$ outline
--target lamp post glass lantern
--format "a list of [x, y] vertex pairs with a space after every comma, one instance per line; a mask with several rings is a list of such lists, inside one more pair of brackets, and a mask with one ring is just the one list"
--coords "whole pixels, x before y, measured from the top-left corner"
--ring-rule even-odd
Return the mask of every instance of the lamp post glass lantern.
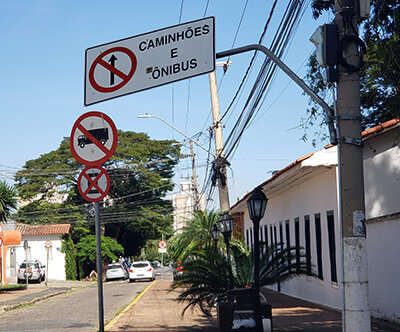
[[219, 238], [221, 233], [219, 228], [217, 224], [214, 223], [211, 229], [211, 237], [215, 244], [215, 246]]
[[230, 239], [233, 229], [233, 217], [228, 213], [230, 212], [225, 211], [219, 215], [218, 220], [219, 227], [223, 235], [227, 250], [227, 256], [229, 262], [230, 260], [230, 254], [229, 245]]
[[262, 324], [260, 303], [259, 290], [260, 286], [259, 273], [260, 253], [259, 242], [259, 230], [260, 220], [263, 218], [268, 200], [263, 192], [261, 187], [256, 187], [247, 202], [249, 213], [249, 218], [253, 221], [254, 251], [253, 255], [254, 259], [254, 290], [255, 294], [254, 299], [254, 309], [256, 325], [256, 331], [261, 332], [263, 329]]

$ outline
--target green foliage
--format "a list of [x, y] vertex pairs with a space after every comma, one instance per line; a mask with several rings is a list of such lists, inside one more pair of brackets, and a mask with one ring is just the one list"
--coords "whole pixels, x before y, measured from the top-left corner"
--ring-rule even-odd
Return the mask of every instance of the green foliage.
[[[197, 252], [196, 259], [189, 259], [181, 263], [184, 272], [182, 276], [173, 282], [172, 289], [182, 288], [183, 290], [178, 297], [179, 301], [188, 303], [184, 309], [183, 314], [190, 307], [198, 306], [208, 316], [215, 303], [226, 300], [226, 292], [228, 289], [241, 288], [251, 288], [254, 282], [253, 267], [253, 255], [242, 246], [233, 245], [231, 249], [231, 263], [226, 257], [225, 253], [221, 250], [217, 250], [214, 248], [207, 248], [200, 252]], [[272, 285], [278, 282], [284, 282], [292, 278], [306, 273], [306, 265], [304, 259], [304, 253], [300, 255], [301, 259], [299, 264], [296, 264], [295, 257], [296, 248], [282, 248], [279, 244], [270, 247], [264, 252], [260, 250], [260, 271], [259, 275], [260, 285]]]
[[[115, 154], [103, 165], [110, 175], [111, 183], [108, 199], [101, 211], [101, 219], [105, 226], [105, 235], [116, 239], [124, 248], [125, 256], [136, 256], [148, 240], [160, 238], [162, 234], [170, 234], [172, 230], [171, 202], [164, 199], [167, 192], [173, 189], [173, 182], [168, 180], [173, 177], [173, 168], [177, 164], [179, 156], [179, 146], [174, 146], [172, 140], [151, 140], [145, 133], [139, 133], [118, 131], [118, 144]], [[22, 171], [17, 172], [15, 179], [21, 198], [30, 202], [16, 213], [16, 220], [26, 223], [40, 224], [47, 223], [63, 223], [67, 222], [72, 224], [72, 239], [76, 245], [83, 237], [94, 233], [92, 206], [82, 199], [77, 188], [77, 177], [83, 166], [76, 162], [70, 153], [69, 138], [64, 138], [58, 149], [42, 155], [37, 159], [26, 161]]]
[[[80, 278], [89, 275], [92, 270], [96, 270], [96, 240], [94, 235], [88, 235], [80, 240], [76, 245], [77, 252], [76, 256], [79, 263], [80, 271]], [[104, 265], [110, 264], [112, 261], [116, 261], [119, 257], [123, 255], [124, 251], [123, 247], [115, 240], [109, 237], [101, 237], [101, 243], [102, 261]]]
[[187, 220], [187, 225], [183, 228], [181, 233], [174, 235], [172, 239], [172, 259], [175, 261], [184, 261], [188, 256], [194, 255], [203, 248], [208, 248], [212, 246], [213, 242], [211, 236], [211, 229], [213, 224], [216, 223], [219, 215], [218, 211], [209, 211], [195, 211], [191, 219]]
[[78, 276], [77, 269], [77, 264], [76, 257], [75, 248], [71, 235], [68, 235], [63, 239], [62, 244], [62, 252], [65, 253], [65, 267], [66, 279], [69, 280], [76, 280]]
[[4, 181], [0, 181], [0, 222], [6, 222], [7, 220], [10, 216], [13, 210], [17, 208], [17, 191], [14, 187], [9, 185]]

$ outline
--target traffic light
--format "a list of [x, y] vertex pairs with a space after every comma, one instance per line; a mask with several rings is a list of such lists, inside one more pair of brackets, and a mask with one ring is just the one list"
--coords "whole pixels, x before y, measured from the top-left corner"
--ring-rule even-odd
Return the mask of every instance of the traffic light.
[[326, 80], [329, 82], [333, 82], [337, 81], [337, 70], [336, 66], [338, 62], [337, 52], [338, 44], [338, 29], [336, 24], [325, 24], [320, 26], [319, 26], [312, 36], [311, 36], [310, 40], [316, 47], [316, 54], [317, 60], [320, 66], [326, 68]]

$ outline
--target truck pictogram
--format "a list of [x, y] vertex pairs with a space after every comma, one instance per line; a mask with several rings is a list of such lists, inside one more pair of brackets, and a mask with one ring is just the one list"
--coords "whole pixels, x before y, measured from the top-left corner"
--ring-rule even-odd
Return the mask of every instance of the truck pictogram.
[[[108, 128], [100, 128], [96, 129], [88, 130], [88, 132], [92, 135], [103, 145], [106, 143], [109, 138], [109, 135]], [[93, 144], [93, 143], [87, 136], [83, 134], [78, 136], [78, 145], [82, 148], [83, 148], [88, 144]]]

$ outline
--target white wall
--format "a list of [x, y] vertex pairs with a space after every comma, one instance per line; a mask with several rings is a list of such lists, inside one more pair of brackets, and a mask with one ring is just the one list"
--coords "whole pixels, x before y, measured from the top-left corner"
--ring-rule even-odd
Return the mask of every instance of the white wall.
[[[261, 228], [263, 231], [265, 225], [272, 225], [276, 224], [278, 241], [279, 243], [279, 224], [282, 220], [283, 228], [283, 240], [286, 244], [285, 220], [290, 220], [290, 241], [291, 246], [295, 246], [295, 233], [294, 218], [299, 217], [300, 223], [300, 246], [305, 247], [304, 215], [310, 215], [310, 234], [312, 263], [316, 271], [316, 247], [314, 214], [320, 213], [321, 219], [322, 249], [323, 273], [323, 281], [305, 276], [291, 280], [281, 286], [281, 292], [297, 297], [319, 303], [336, 308], [341, 308], [341, 277], [340, 268], [341, 264], [339, 228], [337, 212], [337, 197], [336, 168], [334, 167], [322, 174], [318, 175], [303, 183], [290, 189], [279, 196], [269, 198], [265, 216], [261, 222]], [[338, 283], [332, 284], [331, 281], [327, 223], [326, 211], [334, 211], [336, 243], [336, 260]], [[252, 227], [252, 223], [249, 219], [247, 210], [245, 212], [245, 228]], [[270, 233], [267, 238], [270, 244]]]
[[[27, 240], [29, 248], [28, 253], [28, 259], [39, 260], [48, 267], [48, 279], [65, 280], [65, 255], [61, 251], [61, 240], [59, 235], [37, 235], [35, 236], [22, 236], [21, 246], [17, 246], [16, 253], [17, 269], [22, 262], [26, 257], [25, 251], [23, 247], [24, 240]], [[47, 266], [47, 250], [45, 247], [45, 241], [49, 239], [52, 243], [52, 247], [49, 249], [49, 262]]]
[[[399, 130], [393, 130], [370, 139], [364, 143], [364, 174], [367, 230], [369, 288], [369, 299], [371, 312], [374, 317], [383, 318], [400, 324], [400, 289], [399, 285], [400, 267], [400, 260], [399, 256], [400, 248], [400, 200], [400, 149], [398, 145], [399, 135]], [[367, 222], [372, 218], [379, 218], [374, 220]]]

